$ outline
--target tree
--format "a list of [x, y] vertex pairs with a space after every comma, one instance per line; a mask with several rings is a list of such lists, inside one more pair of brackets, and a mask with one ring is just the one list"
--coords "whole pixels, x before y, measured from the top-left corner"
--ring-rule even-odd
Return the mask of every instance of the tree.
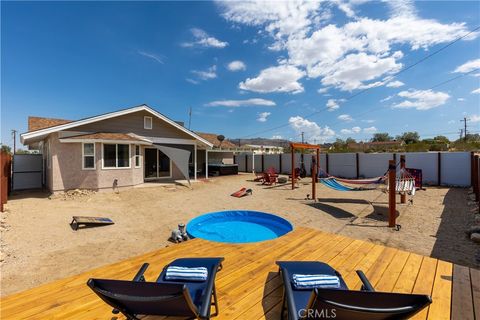
[[373, 142], [384, 142], [393, 140], [393, 138], [387, 133], [376, 133], [372, 136], [374, 137], [370, 140]]
[[406, 145], [410, 144], [417, 143], [420, 141], [420, 137], [417, 131], [413, 132], [405, 132], [401, 135], [397, 136], [397, 140], [401, 140], [405, 142]]
[[356, 140], [350, 137], [346, 139], [345, 142], [347, 145], [352, 143], [356, 143]]
[[2, 153], [6, 153], [11, 154], [11, 148], [9, 146], [2, 144], [1, 145], [1, 151]]
[[450, 143], [450, 140], [445, 136], [440, 135], [433, 138], [433, 140], [437, 143], [442, 143], [446, 144]]

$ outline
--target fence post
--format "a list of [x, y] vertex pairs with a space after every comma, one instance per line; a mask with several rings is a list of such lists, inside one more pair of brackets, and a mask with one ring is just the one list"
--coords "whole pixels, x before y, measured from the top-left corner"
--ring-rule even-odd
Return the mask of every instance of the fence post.
[[475, 160], [475, 156], [473, 150], [470, 155], [471, 163], [471, 171], [470, 169], [471, 175], [471, 185], [474, 191], [476, 190], [476, 186], [474, 182], [475, 180], [475, 173], [474, 175], [475, 169], [475, 164], [476, 166]]
[[356, 177], [358, 180], [360, 175], [359, 174], [359, 153], [356, 153]]
[[249, 154], [245, 153], [245, 172], [248, 172], [248, 155]]
[[480, 190], [479, 179], [479, 156], [477, 155], [475, 155], [473, 159], [474, 166], [473, 167], [473, 174], [474, 178], [472, 182], [474, 194], [475, 194], [475, 198], [477, 202], [480, 200]]
[[394, 160], [390, 160], [389, 163], [389, 171], [388, 175], [389, 181], [388, 180], [389, 186], [389, 203], [388, 201], [389, 207], [389, 227], [395, 227], [396, 223], [396, 195], [395, 190], [396, 168], [396, 161]]
[[265, 172], [264, 163], [264, 153], [262, 153], [261, 158], [261, 167], [262, 173]]
[[279, 173], [282, 173], [282, 155], [281, 153], [277, 155], [279, 155]]
[[329, 153], [325, 153], [326, 159], [326, 173], [329, 174]]
[[441, 152], [438, 152], [437, 162], [438, 170], [437, 177], [438, 175], [438, 185], [441, 186]]

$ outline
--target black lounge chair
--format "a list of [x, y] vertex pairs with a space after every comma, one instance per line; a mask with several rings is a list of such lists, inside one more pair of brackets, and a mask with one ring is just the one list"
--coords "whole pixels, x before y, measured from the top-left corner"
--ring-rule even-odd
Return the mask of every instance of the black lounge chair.
[[[173, 261], [170, 265], [185, 267], [206, 267], [208, 271], [208, 277], [206, 281], [170, 281], [165, 279], [166, 270], [169, 265], [165, 266], [156, 282], [146, 282], [143, 275], [149, 264], [145, 262], [132, 281], [99, 279], [89, 279], [87, 285], [105, 302], [114, 308], [111, 313], [117, 314], [121, 312], [128, 320], [138, 319], [136, 315], [177, 316], [192, 319], [209, 319], [213, 316], [218, 315], [218, 306], [215, 285], [216, 272], [221, 270], [223, 258], [184, 258]], [[215, 306], [215, 313], [211, 314], [211, 305]]]
[[[293, 261], [277, 261], [279, 266], [284, 285], [284, 295], [282, 304], [281, 319], [284, 319], [286, 312], [289, 320], [305, 319], [368, 320], [399, 319], [407, 319], [415, 314], [431, 303], [431, 297], [427, 295], [380, 292], [376, 292], [362, 271], [356, 271], [362, 282], [362, 287], [360, 291], [354, 290], [349, 290], [341, 275], [334, 269], [327, 264], [321, 262]], [[294, 287], [292, 281], [293, 274], [322, 274], [339, 276], [341, 286], [337, 289], [318, 288], [309, 290], [299, 290]]]

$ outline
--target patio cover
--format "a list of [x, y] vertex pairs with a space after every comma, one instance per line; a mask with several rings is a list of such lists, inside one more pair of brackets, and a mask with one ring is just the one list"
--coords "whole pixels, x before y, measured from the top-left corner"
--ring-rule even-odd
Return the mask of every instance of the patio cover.
[[168, 156], [181, 172], [187, 180], [190, 185], [189, 166], [189, 160], [191, 152], [187, 150], [182, 149], [173, 147], [169, 147], [162, 145], [155, 144], [154, 146]]

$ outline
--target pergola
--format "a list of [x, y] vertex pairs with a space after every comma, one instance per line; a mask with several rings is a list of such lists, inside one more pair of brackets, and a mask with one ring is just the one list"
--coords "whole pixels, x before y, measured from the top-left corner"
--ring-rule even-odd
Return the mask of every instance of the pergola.
[[292, 182], [292, 191], [295, 187], [295, 149], [308, 150], [316, 150], [316, 161], [312, 161], [312, 199], [316, 201], [316, 184], [317, 166], [319, 165], [320, 145], [314, 145], [302, 143], [290, 143], [291, 153], [291, 160]]

